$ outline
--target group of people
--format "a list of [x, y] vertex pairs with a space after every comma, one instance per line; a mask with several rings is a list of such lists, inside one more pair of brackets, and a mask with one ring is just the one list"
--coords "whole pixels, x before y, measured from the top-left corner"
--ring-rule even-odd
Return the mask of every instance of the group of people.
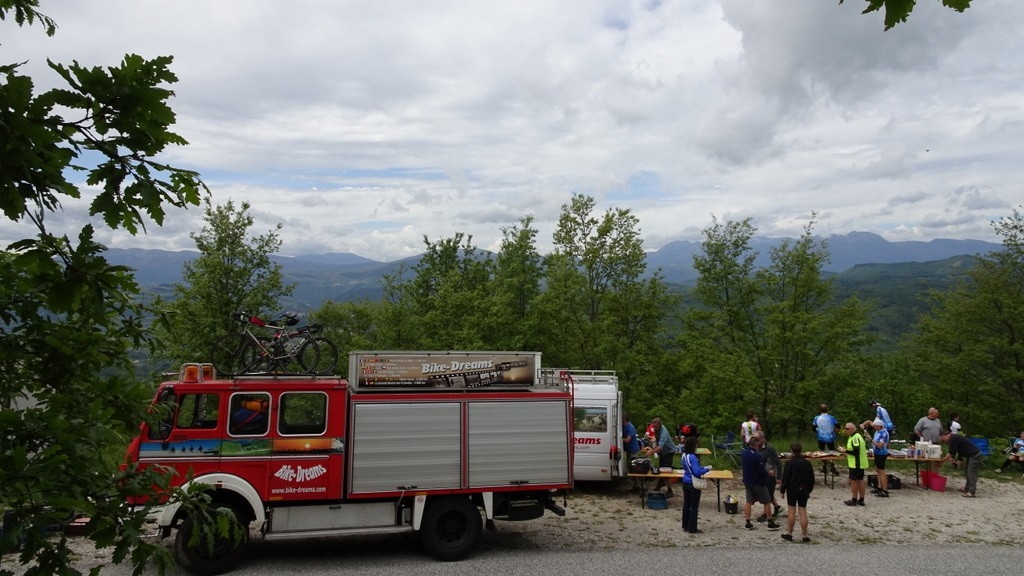
[[[670, 467], [677, 449], [669, 430], [659, 418], [654, 418], [648, 429], [646, 446], [641, 442], [636, 429], [630, 420], [628, 414], [622, 413], [622, 435], [623, 451], [630, 460], [637, 457], [657, 458], [661, 462]], [[699, 509], [701, 490], [694, 487], [694, 478], [701, 478], [713, 469], [711, 465], [703, 466], [696, 453], [699, 441], [699, 435], [684, 436], [680, 464], [683, 474], [681, 480], [683, 495], [682, 518], [682, 527], [685, 532], [697, 534], [702, 533], [697, 527], [697, 514]], [[666, 498], [674, 497], [671, 482], [660, 477], [655, 489], [660, 489], [662, 485], [667, 485]]]
[[790, 444], [791, 456], [783, 468], [777, 450], [766, 440], [756, 413], [750, 411], [741, 425], [740, 436], [744, 446], [741, 457], [745, 495], [743, 516], [745, 529], [752, 530], [756, 528], [751, 520], [754, 504], [762, 505], [763, 511], [756, 521], [767, 522], [768, 530], [777, 530], [782, 528], [775, 520], [783, 508], [775, 498], [776, 488], [779, 494], [786, 499], [787, 507], [786, 530], [782, 534], [783, 539], [791, 541], [798, 518], [803, 542], [809, 542], [808, 528], [807, 503], [815, 484], [815, 474], [813, 467], [803, 454], [801, 443]]
[[873, 419], [866, 420], [860, 424], [860, 428], [870, 439], [870, 448], [866, 448], [855, 428], [849, 422], [845, 428], [848, 434], [852, 433], [845, 447], [840, 447], [840, 451], [846, 452], [850, 471], [851, 500], [844, 502], [850, 506], [863, 506], [866, 489], [865, 469], [867, 468], [868, 458], [872, 457], [877, 480], [877, 487], [873, 491], [874, 496], [889, 498], [888, 475], [886, 465], [889, 455], [890, 434], [895, 428], [887, 410], [877, 400], [872, 399], [869, 404], [875, 413]]
[[[865, 471], [870, 457], [873, 461], [878, 484], [873, 493], [880, 497], [889, 497], [888, 486], [889, 478], [885, 467], [890, 454], [889, 448], [890, 436], [895, 428], [888, 412], [878, 401], [873, 399], [869, 403], [875, 412], [874, 418], [865, 421], [859, 425], [864, 434], [858, 433], [857, 426], [851, 422], [845, 424], [845, 430], [848, 436], [846, 446], [838, 449], [847, 455], [851, 499], [844, 502], [849, 506], [865, 506], [864, 497], [866, 493]], [[939, 419], [939, 410], [932, 406], [924, 417], [919, 419], [913, 429], [915, 440], [924, 441], [934, 444], [948, 444], [948, 451], [942, 461], [936, 463], [936, 468], [946, 461], [963, 464], [965, 472], [965, 485], [959, 489], [963, 496], [969, 498], [975, 497], [979, 471], [983, 457], [979, 448], [964, 435], [960, 433], [959, 413], [952, 413], [950, 422], [957, 425], [944, 427]], [[866, 445], [865, 437], [870, 437], [870, 448]]]
[[[762, 505], [763, 511], [756, 522], [767, 522], [768, 530], [778, 530], [782, 527], [774, 520], [783, 510], [775, 497], [776, 490], [786, 500], [788, 511], [783, 539], [793, 541], [793, 533], [798, 521], [803, 542], [809, 542], [807, 504], [815, 483], [815, 468], [806, 457], [800, 442], [789, 445], [791, 454], [783, 468], [777, 451], [765, 438], [756, 414], [750, 411], [740, 426], [740, 437], [744, 447], [741, 454], [743, 483], [745, 490], [743, 514], [745, 529], [752, 530], [756, 528], [752, 519], [754, 505]], [[826, 404], [819, 405], [819, 413], [812, 421], [819, 449], [844, 454], [847, 460], [851, 498], [843, 503], [849, 506], [864, 506], [867, 489], [866, 471], [873, 463], [878, 483], [872, 494], [882, 498], [889, 498], [889, 482], [886, 466], [894, 424], [887, 410], [873, 398], [869, 403], [874, 416], [858, 424], [847, 422], [843, 427], [847, 438], [844, 446], [838, 446], [839, 423]], [[974, 498], [982, 456], [978, 447], [962, 434], [958, 413], [951, 413], [949, 423], [943, 427], [937, 408], [932, 407], [914, 426], [914, 438], [936, 444], [948, 444], [948, 452], [943, 459], [964, 466], [966, 482], [959, 490], [964, 497]], [[698, 436], [684, 438], [681, 458], [683, 499], [682, 526], [684, 532], [698, 534], [697, 519], [701, 491], [693, 486], [695, 480], [704, 477], [713, 467], [702, 465], [696, 453]], [[658, 417], [652, 421], [648, 445], [644, 447], [628, 417], [623, 414], [623, 451], [630, 457], [661, 455], [661, 462], [670, 462], [676, 451], [670, 432]], [[999, 470], [1016, 461], [1024, 465], [1024, 431]], [[833, 460], [822, 462], [824, 472], [829, 466], [832, 474], [838, 474]], [[665, 495], [672, 497], [671, 482]], [[659, 479], [658, 490], [667, 481]]]
[[[623, 450], [629, 462], [638, 457], [646, 457], [657, 463], [655, 467], [667, 467], [671, 470], [677, 447], [667, 426], [663, 424], [660, 418], [654, 418], [649, 424], [643, 442], [638, 435], [636, 428], [631, 422], [628, 414], [624, 412], [622, 416], [622, 436]], [[674, 497], [670, 481], [667, 485], [666, 497]], [[664, 479], [658, 479], [657, 490], [667, 483]]]

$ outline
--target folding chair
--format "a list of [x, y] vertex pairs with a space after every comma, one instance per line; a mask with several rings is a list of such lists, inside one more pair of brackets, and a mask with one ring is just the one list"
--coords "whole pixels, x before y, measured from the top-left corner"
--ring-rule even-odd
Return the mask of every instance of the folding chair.
[[987, 438], [973, 437], [968, 438], [979, 450], [983, 457], [982, 462], [982, 466], [988, 467], [989, 465], [988, 461], [991, 454], [992, 454], [989, 440]]
[[713, 457], [718, 458], [717, 450], [722, 450], [731, 460], [734, 467], [738, 465], [738, 458], [742, 451], [742, 443], [737, 441], [734, 431], [729, 431], [723, 436], [713, 437], [712, 445]]
[[717, 449], [727, 450], [729, 444], [733, 442], [735, 438], [735, 432], [730, 431], [723, 437], [722, 435], [712, 436], [712, 450], [713, 454], [717, 459]]
[[[1018, 437], [1010, 437], [1008, 446], [1000, 452], [1002, 452], [1000, 456], [1005, 459], [1011, 454], [1013, 453], [1014, 444], [1018, 439]], [[1018, 465], [1017, 466], [1019, 471], [1024, 471], [1024, 461], [1018, 460], [1011, 463]], [[1004, 472], [1009, 471], [1005, 468], [1000, 469]]]

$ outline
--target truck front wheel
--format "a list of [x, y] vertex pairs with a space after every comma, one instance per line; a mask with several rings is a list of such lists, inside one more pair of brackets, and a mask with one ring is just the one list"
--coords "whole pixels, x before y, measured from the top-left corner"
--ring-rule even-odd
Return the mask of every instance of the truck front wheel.
[[225, 572], [238, 562], [244, 553], [244, 548], [248, 541], [248, 526], [247, 518], [232, 506], [220, 506], [229, 510], [237, 521], [230, 522], [229, 534], [220, 534], [215, 528], [208, 538], [204, 538], [202, 533], [196, 534], [199, 529], [191, 516], [186, 517], [180, 524], [175, 538], [174, 556], [180, 566], [195, 576], [213, 576]]
[[447, 561], [461, 560], [471, 553], [478, 545], [482, 531], [482, 523], [480, 511], [467, 497], [448, 497], [436, 501], [430, 504], [424, 514], [420, 529], [421, 539], [428, 552], [438, 560]]

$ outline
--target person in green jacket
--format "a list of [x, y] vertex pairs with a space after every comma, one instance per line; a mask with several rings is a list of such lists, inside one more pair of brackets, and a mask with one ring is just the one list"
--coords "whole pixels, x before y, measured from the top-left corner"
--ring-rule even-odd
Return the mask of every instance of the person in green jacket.
[[865, 471], [868, 465], [866, 442], [863, 436], [857, 431], [857, 427], [851, 422], [847, 422], [843, 428], [848, 436], [846, 447], [840, 447], [839, 451], [847, 455], [849, 474], [849, 481], [852, 495], [851, 499], [844, 502], [847, 506], [865, 506], [864, 498], [866, 491]]

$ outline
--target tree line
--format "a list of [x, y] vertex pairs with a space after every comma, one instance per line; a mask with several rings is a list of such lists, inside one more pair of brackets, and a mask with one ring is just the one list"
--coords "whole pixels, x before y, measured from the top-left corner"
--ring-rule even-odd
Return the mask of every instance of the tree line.
[[[815, 215], [799, 237], [771, 249], [767, 264], [759, 267], [752, 241], [757, 231], [751, 220], [713, 221], [703, 232], [702, 250], [692, 262], [700, 276], [684, 304], [681, 295], [668, 289], [658, 272], [647, 273], [639, 221], [628, 208], [613, 207], [599, 212], [595, 198], [577, 193], [561, 208], [550, 254], [539, 254], [533, 214], [502, 230], [503, 238], [497, 253], [482, 252], [465, 233], [432, 240], [424, 236], [424, 255], [416, 264], [380, 278], [384, 294], [380, 299], [324, 303], [309, 315], [342, 350], [541, 350], [546, 367], [615, 370], [619, 375], [627, 409], [640, 422], [659, 416], [670, 422], [692, 422], [712, 433], [735, 429], [745, 412], [756, 411], [770, 435], [806, 435], [821, 403], [829, 404], [840, 419], [860, 421], [869, 415], [868, 400], [876, 397], [891, 411], [903, 436], [930, 406], [959, 411], [969, 433], [992, 437], [1016, 436], [1022, 420], [1021, 328], [1022, 218], [1018, 210], [992, 224], [1003, 241], [1003, 249], [982, 257], [953, 289], [926, 293], [930, 309], [895, 350], [877, 350], [866, 324], [874, 303], [853, 296], [837, 300], [831, 280], [821, 273], [829, 258], [827, 241], [814, 236]], [[187, 265], [170, 301], [156, 303], [164, 322], [158, 334], [175, 363], [203, 357], [228, 320], [225, 310], [275, 310], [279, 298], [291, 291], [270, 255], [281, 246], [275, 230], [248, 238], [243, 232], [253, 225], [246, 204], [236, 207], [230, 202], [220, 208], [206, 204], [206, 227], [194, 237], [202, 256]], [[209, 329], [196, 330], [198, 319], [212, 324]], [[344, 357], [337, 373], [347, 374]]]

